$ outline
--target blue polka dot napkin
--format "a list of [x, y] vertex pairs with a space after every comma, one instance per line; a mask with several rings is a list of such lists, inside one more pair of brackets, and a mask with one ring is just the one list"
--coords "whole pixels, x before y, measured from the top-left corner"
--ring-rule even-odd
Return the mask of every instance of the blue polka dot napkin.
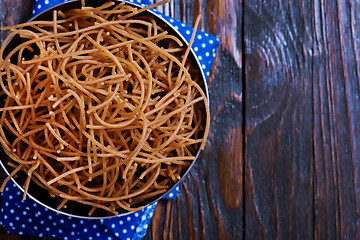
[[[155, 203], [141, 210], [125, 216], [105, 219], [83, 219], [67, 216], [48, 209], [28, 197], [25, 201], [22, 198], [23, 192], [10, 180], [2, 194], [2, 200], [0, 218], [0, 223], [6, 231], [22, 235], [26, 235], [42, 237], [52, 237], [60, 239], [77, 239], [81, 240], [90, 239], [139, 240], [145, 236], [147, 230], [157, 203]], [[218, 38], [198, 30], [196, 33], [196, 39], [193, 44], [192, 48], [196, 55], [204, 72], [206, 80], [209, 76], [219, 43]], [[192, 27], [169, 17], [152, 8], [153, 12], [163, 18], [182, 34], [185, 40], [189, 42], [193, 31]], [[34, 16], [51, 7], [67, 1], [68, 0], [35, 0], [33, 15]], [[135, 3], [143, 7], [151, 4], [150, 0], [125, 0], [128, 2]], [[179, 185], [164, 198], [174, 199], [179, 189]]]

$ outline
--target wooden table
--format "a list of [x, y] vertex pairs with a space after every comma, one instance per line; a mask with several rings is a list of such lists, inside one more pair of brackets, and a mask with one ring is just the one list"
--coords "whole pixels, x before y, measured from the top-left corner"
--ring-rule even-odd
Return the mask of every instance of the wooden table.
[[[176, 200], [161, 200], [156, 208], [152, 222], [145, 239], [360, 239], [360, 13], [360, 3], [355, 0], [331, 0], [309, 1], [287, 0], [277, 1], [249, 0], [174, 0], [172, 4], [163, 10], [176, 18], [191, 25], [198, 14], [203, 14], [201, 29], [213, 34], [221, 30], [221, 43], [209, 82], [211, 105], [211, 129], [206, 149], [181, 186]], [[32, 1], [24, 0], [0, 0], [0, 26], [23, 22], [28, 19], [31, 13]], [[0, 229], [0, 239], [39, 239], [9, 234]], [[6, 35], [0, 31], [1, 41]]]

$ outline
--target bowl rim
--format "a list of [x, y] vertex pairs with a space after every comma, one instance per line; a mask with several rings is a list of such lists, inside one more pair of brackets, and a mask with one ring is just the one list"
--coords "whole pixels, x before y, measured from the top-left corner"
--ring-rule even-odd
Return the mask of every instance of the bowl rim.
[[[50, 206], [36, 198], [28, 191], [27, 196], [40, 205], [55, 212], [55, 213], [59, 213], [70, 217], [82, 219], [107, 219], [125, 216], [137, 212], [135, 211], [128, 211], [122, 212], [116, 215], [104, 216], [88, 216], [78, 215], [63, 211]], [[199, 148], [192, 163], [178, 181], [170, 188], [164, 193], [155, 198], [155, 199], [144, 205], [142, 205], [143, 209], [144, 209], [157, 202], [163, 198], [176, 188], [185, 178], [195, 164], [200, 155], [203, 150]], [[69, 5], [67, 9], [71, 9], [74, 7], [73, 5], [81, 2], [81, 0], [70, 0], [65, 2], [57, 4], [36, 15], [32, 16], [27, 22], [33, 21], [62, 7]], [[144, 12], [147, 12], [153, 15], [170, 27], [187, 47], [189, 43], [176, 27], [174, 27], [171, 22], [164, 18], [163, 18], [162, 14], [155, 9], [148, 9]], [[195, 60], [197, 66], [200, 71], [202, 80], [204, 85], [203, 89], [206, 96], [207, 103], [210, 107], [209, 97], [209, 93], [208, 89], [207, 80], [205, 76], [204, 71], [196, 54], [192, 45], [190, 49], [191, 54]], [[140, 8], [144, 8], [144, 4], [136, 3], [130, 0], [109, 0], [118, 4], [122, 2], [126, 4], [134, 6]], [[1, 157], [0, 160], [0, 164], [3, 169], [6, 175], [10, 175], [10, 174]], [[24, 189], [12, 176], [11, 178], [12, 182], [24, 193]], [[7, 49], [8, 45], [14, 40], [13, 36], [7, 43], [4, 49]], [[201, 31], [197, 29], [196, 31]], [[100, 5], [101, 3], [97, 3]]]

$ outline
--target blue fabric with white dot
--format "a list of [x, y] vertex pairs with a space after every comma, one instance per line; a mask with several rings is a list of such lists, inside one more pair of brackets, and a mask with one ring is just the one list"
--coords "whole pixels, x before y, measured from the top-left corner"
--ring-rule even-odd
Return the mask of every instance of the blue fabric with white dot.
[[[10, 180], [2, 194], [2, 200], [0, 218], [0, 223], [7, 232], [23, 235], [62, 239], [81, 240], [89, 239], [126, 240], [137, 240], [142, 239], [145, 235], [154, 212], [157, 202], [141, 210], [125, 216], [106, 219], [82, 219], [61, 214], [44, 207], [28, 197], [25, 201], [22, 198], [23, 192]], [[218, 38], [201, 31], [197, 30], [195, 39], [192, 48], [196, 55], [207, 79], [209, 76], [219, 43]], [[193, 31], [192, 27], [152, 9], [153, 12], [161, 17], [174, 26], [183, 36], [189, 43]], [[67, 1], [68, 0], [35, 0], [33, 15], [34, 16], [54, 6]], [[152, 3], [148, 0], [125, 0], [144, 7]], [[180, 186], [176, 186], [172, 192], [163, 197], [169, 199], [175, 199]]]

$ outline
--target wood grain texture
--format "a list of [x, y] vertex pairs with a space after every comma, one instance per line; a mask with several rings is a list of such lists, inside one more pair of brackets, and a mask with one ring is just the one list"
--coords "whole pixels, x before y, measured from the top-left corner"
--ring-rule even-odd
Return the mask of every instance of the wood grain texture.
[[245, 238], [286, 239], [312, 239], [314, 235], [314, 201], [313, 197], [314, 185], [314, 155], [312, 133], [312, 121], [313, 117], [311, 80], [312, 74], [312, 58], [309, 54], [313, 48], [311, 34], [312, 17], [309, 12], [312, 6], [305, 1], [301, 4], [297, 1], [285, 1], [274, 2], [253, 1], [245, 4], [244, 10], [246, 55], [245, 54], [246, 83], [245, 110], [246, 122], [245, 149], [246, 153], [245, 184]]
[[[359, 27], [356, 23], [355, 9], [359, 9], [359, 4], [354, 1], [338, 1], [334, 2], [321, 2], [313, 7], [317, 14], [314, 37], [316, 41], [314, 52], [314, 58], [318, 59], [314, 63], [314, 90], [318, 93], [315, 97], [316, 116], [315, 121], [315, 140], [318, 156], [316, 156], [316, 194], [317, 199], [316, 206], [317, 213], [316, 218], [316, 223], [319, 228], [316, 232], [316, 238], [333, 237], [341, 237], [345, 239], [360, 239], [359, 212], [359, 162], [359, 130], [358, 126], [359, 116], [359, 55], [358, 42]], [[325, 207], [324, 203], [329, 203]]]
[[[246, 213], [245, 232], [247, 237], [259, 237], [269, 239], [359, 239], [359, 132], [358, 128], [359, 112], [359, 59], [358, 40], [359, 28], [356, 22], [355, 9], [359, 9], [359, 4], [354, 1], [315, 1], [311, 2], [287, 1], [271, 2], [253, 1], [245, 5], [246, 77], [246, 134], [245, 205]], [[254, 228], [250, 224], [258, 224]], [[255, 152], [261, 148], [261, 153]], [[250, 28], [256, 24], [257, 28]]]
[[[360, 34], [360, 3], [355, 0], [318, 0], [308, 1], [286, 0], [273, 1], [255, 0], [173, 0], [170, 5], [157, 9], [191, 25], [198, 14], [202, 15], [201, 29], [215, 35], [219, 33], [221, 42], [209, 81], [211, 120], [210, 134], [204, 151], [191, 171], [182, 183], [176, 200], [160, 200], [145, 239], [356, 239], [360, 239]], [[0, 0], [0, 26], [25, 21], [29, 15], [31, 3], [25, 0]], [[0, 227], [0, 240], [40, 239], [5, 233]], [[7, 33], [0, 31], [0, 37], [2, 41]]]

